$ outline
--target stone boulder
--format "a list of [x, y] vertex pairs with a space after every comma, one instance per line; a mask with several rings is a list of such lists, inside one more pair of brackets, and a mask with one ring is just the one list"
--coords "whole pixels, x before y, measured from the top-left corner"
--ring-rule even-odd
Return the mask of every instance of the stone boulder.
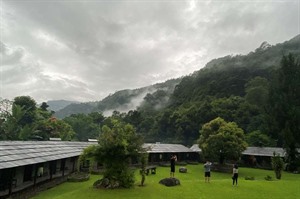
[[120, 186], [120, 185], [119, 181], [111, 179], [105, 178], [98, 180], [95, 182], [94, 182], [93, 186], [94, 188], [98, 188], [99, 190], [99, 188], [112, 189], [119, 188]]
[[173, 186], [180, 185], [180, 181], [178, 179], [174, 178], [165, 178], [161, 180], [160, 179], [159, 183], [169, 187], [169, 186]]
[[179, 170], [180, 173], [187, 173], [187, 168], [185, 167], [180, 167]]

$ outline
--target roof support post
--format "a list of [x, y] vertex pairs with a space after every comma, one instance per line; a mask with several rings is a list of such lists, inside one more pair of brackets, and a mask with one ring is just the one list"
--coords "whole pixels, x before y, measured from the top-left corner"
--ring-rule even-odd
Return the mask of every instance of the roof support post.
[[73, 163], [72, 169], [72, 173], [75, 172], [75, 164], [76, 158], [75, 157], [71, 157], [73, 158], [71, 159]]
[[12, 186], [13, 182], [12, 184], [13, 180], [13, 169], [15, 168], [9, 168], [8, 170], [9, 176], [9, 180], [8, 178], [9, 182], [8, 181], [9, 188], [8, 186], [9, 190], [9, 195], [8, 193], [9, 197], [12, 193]]
[[65, 171], [65, 167], [66, 159], [62, 159], [61, 161], [62, 161], [61, 165], [62, 169], [62, 175], [64, 178]]
[[33, 165], [34, 175], [34, 187], [36, 185], [37, 175], [38, 169], [37, 164], [35, 164]]
[[52, 180], [54, 169], [54, 164], [53, 166], [54, 162], [52, 161], [49, 162], [50, 176], [50, 180]]

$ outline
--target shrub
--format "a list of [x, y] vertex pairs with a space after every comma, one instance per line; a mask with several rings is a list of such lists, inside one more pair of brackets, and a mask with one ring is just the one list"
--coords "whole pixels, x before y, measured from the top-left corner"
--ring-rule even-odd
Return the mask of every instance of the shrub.
[[271, 176], [267, 175], [265, 178], [265, 180], [270, 181], [274, 180], [273, 179]]
[[281, 179], [281, 171], [282, 171], [284, 167], [284, 163], [281, 157], [280, 156], [275, 154], [275, 151], [272, 158], [272, 166], [275, 172], [276, 176], [277, 179]]

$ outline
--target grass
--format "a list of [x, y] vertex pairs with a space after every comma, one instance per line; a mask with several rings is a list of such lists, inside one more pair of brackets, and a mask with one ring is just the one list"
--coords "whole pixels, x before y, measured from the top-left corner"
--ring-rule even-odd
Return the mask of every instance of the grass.
[[[188, 173], [179, 173], [178, 171], [179, 165], [176, 169], [175, 177], [179, 179], [181, 183], [181, 186], [167, 187], [158, 183], [162, 179], [169, 176], [169, 168], [165, 167], [158, 167], [156, 175], [150, 175], [146, 177], [145, 186], [143, 187], [138, 186], [140, 182], [140, 176], [136, 174], [136, 186], [131, 189], [122, 189], [108, 190], [94, 189], [92, 186], [93, 182], [102, 177], [100, 176], [92, 175], [90, 181], [76, 183], [72, 182], [67, 182], [56, 187], [40, 193], [32, 199], [107, 199], [115, 198], [130, 199], [183, 199], [181, 198], [190, 199], [241, 199], [245, 198], [258, 199], [283, 199], [293, 199], [300, 198], [300, 175], [283, 172], [281, 180], [267, 181], [264, 178], [268, 175], [272, 176], [275, 179], [274, 171], [246, 168], [239, 168], [239, 183], [238, 187], [232, 187], [231, 174], [212, 172], [211, 183], [204, 183], [204, 177], [203, 164], [198, 165], [187, 165]], [[245, 180], [245, 176], [254, 176], [256, 180]]]

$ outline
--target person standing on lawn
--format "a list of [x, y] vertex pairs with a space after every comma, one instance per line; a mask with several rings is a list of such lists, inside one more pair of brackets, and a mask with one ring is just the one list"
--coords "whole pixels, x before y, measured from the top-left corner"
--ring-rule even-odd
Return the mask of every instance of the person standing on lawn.
[[177, 156], [173, 154], [171, 157], [170, 162], [171, 169], [170, 173], [170, 177], [173, 178], [174, 178], [175, 170], [175, 163], [177, 160]]
[[237, 187], [238, 183], [238, 166], [239, 165], [235, 164], [233, 166], [233, 177], [232, 175], [233, 185], [232, 183], [233, 187], [235, 183]]
[[205, 182], [210, 182], [211, 172], [211, 167], [212, 163], [208, 161], [206, 161], [205, 165], [204, 163], [205, 175]]

